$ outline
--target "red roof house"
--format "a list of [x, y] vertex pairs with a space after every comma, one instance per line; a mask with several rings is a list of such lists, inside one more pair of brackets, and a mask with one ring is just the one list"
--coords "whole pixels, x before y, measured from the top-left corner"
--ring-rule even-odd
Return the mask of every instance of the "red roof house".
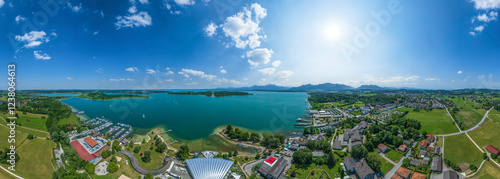
[[421, 144], [419, 145], [421, 149], [423, 149], [427, 148], [427, 146], [431, 143], [427, 140], [423, 140], [419, 143]]
[[485, 148], [493, 154], [498, 155], [498, 154], [500, 151], [500, 150], [491, 145], [489, 145]]
[[429, 141], [434, 142], [435, 138], [435, 136], [433, 135], [428, 135], [427, 138]]
[[384, 153], [388, 150], [388, 148], [385, 144], [381, 143], [378, 145], [378, 148]]
[[273, 157], [271, 157], [265, 161], [269, 164], [273, 164], [276, 159]]

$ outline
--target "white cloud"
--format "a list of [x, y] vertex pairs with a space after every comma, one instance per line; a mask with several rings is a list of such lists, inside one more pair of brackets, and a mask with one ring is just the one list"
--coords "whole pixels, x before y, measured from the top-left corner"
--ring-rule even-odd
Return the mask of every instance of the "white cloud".
[[137, 12], [137, 9], [135, 5], [131, 6], [128, 10], [129, 13], [134, 14]]
[[225, 36], [231, 38], [235, 44], [235, 47], [243, 49], [248, 45], [252, 49], [260, 46], [260, 39], [266, 36], [260, 36], [261, 29], [259, 26], [260, 21], [267, 16], [267, 10], [256, 3], [251, 5], [250, 9], [246, 7], [241, 11], [234, 15], [226, 18], [223, 24], [221, 25]]
[[96, 35], [100, 32], [98, 31], [96, 31], [92, 34], [95, 35]]
[[152, 69], [146, 69], [146, 73], [151, 74], [155, 74], [158, 72]]
[[117, 28], [118, 29], [128, 27], [132, 28], [135, 27], [144, 27], [148, 26], [152, 24], [152, 19], [150, 15], [146, 12], [140, 12], [137, 14], [133, 14], [126, 16], [118, 16], [115, 25]]
[[258, 70], [260, 72], [264, 75], [269, 75], [273, 74], [276, 70], [275, 68], [266, 68]]
[[[16, 24], [17, 23], [21, 22], [19, 21], [24, 21], [25, 19], [25, 18], [19, 15], [15, 17]], [[2, 0], [0, 0], [0, 1], [1, 1]], [[1, 7], [1, 6], [0, 5], [0, 7]]]
[[81, 3], [78, 5], [72, 5], [69, 1], [67, 4], [70, 9], [74, 12], [77, 13], [81, 11], [82, 9], [82, 3]]
[[5, 4], [4, 0], [0, 0], [0, 8]]
[[195, 4], [195, 1], [193, 0], [174, 0], [175, 3], [179, 5], [191, 5]]
[[492, 11], [488, 14], [484, 13], [477, 16], [477, 20], [482, 22], [486, 22], [487, 23], [491, 21], [497, 20], [498, 14], [497, 12], [493, 11]]
[[472, 3], [473, 1], [476, 9], [481, 9], [485, 10], [499, 8], [500, 6], [500, 0], [471, 0]]
[[476, 34], [477, 33], [470, 31], [472, 32], [469, 32], [470, 35], [475, 36]]
[[171, 75], [175, 73], [172, 71], [168, 71], [164, 74], [167, 75]]
[[462, 71], [458, 71], [457, 74], [462, 74], [463, 72]]
[[98, 68], [96, 71], [96, 72], [101, 73], [103, 73], [103, 69], [102, 68]]
[[16, 40], [25, 43], [24, 47], [29, 48], [35, 47], [38, 46], [44, 42], [49, 42], [49, 38], [46, 37], [46, 33], [43, 31], [32, 31], [28, 33], [25, 33], [23, 36], [17, 35], [15, 37]]
[[125, 71], [134, 72], [139, 72], [138, 68], [136, 67], [128, 67], [130, 68], [126, 68]]
[[164, 79], [164, 81], [169, 82], [174, 82], [173, 79]]
[[474, 28], [474, 30], [478, 32], [482, 32], [484, 30], [484, 26], [482, 25], [479, 26]]
[[138, 1], [142, 4], [149, 4], [149, 0], [140, 0]]
[[222, 83], [227, 83], [239, 85], [239, 84], [243, 84], [244, 83], [234, 80], [231, 79], [231, 80], [224, 78], [220, 79], [217, 79], [217, 82]]
[[182, 72], [186, 74], [189, 74], [194, 76], [198, 76], [205, 79], [210, 80], [212, 80], [217, 77], [217, 76], [209, 74], [205, 74], [203, 71], [199, 71], [191, 69], [182, 69]]
[[50, 60], [51, 58], [48, 54], [44, 53], [43, 55], [41, 51], [34, 51], [34, 57], [39, 60]]
[[130, 81], [134, 81], [134, 79], [128, 78], [125, 80]]
[[55, 37], [57, 37], [57, 33], [53, 32], [49, 35], [51, 35]]
[[440, 79], [436, 78], [427, 78], [424, 80], [429, 81], [437, 81]]
[[120, 81], [120, 79], [109, 79], [109, 81]]
[[69, 80], [73, 80], [73, 78], [72, 77], [68, 77], [65, 79]]
[[284, 71], [280, 71], [276, 73], [276, 76], [281, 79], [290, 77], [291, 76], [296, 73], [294, 73], [294, 72], [286, 70], [282, 70]]
[[274, 68], [278, 67], [281, 63], [281, 61], [279, 60], [277, 60], [273, 62], [272, 65]]
[[180, 74], [187, 78], [191, 77], [187, 74], [181, 71], [182, 72], [178, 72], [178, 74]]
[[198, 85], [198, 83], [196, 82], [193, 82], [189, 83], [185, 83], [185, 85]]
[[226, 74], [228, 72], [224, 69], [220, 70], [220, 73]]
[[212, 36], [216, 34], [216, 31], [217, 29], [219, 27], [212, 22], [204, 28], [204, 30], [207, 36]]
[[260, 64], [265, 64], [269, 63], [273, 53], [272, 49], [262, 48], [257, 48], [259, 49], [255, 49], [246, 53], [246, 57], [248, 58], [248, 62], [253, 66], [257, 66]]
[[371, 84], [398, 85], [406, 85], [410, 84], [412, 85], [416, 83], [409, 83], [407, 82], [412, 82], [418, 80], [419, 78], [420, 77], [416, 75], [406, 76], [408, 77], [400, 76], [396, 76], [388, 78], [384, 78], [384, 77], [377, 78], [373, 76], [365, 74], [363, 77], [364, 77], [363, 81], [366, 85], [366, 83]]

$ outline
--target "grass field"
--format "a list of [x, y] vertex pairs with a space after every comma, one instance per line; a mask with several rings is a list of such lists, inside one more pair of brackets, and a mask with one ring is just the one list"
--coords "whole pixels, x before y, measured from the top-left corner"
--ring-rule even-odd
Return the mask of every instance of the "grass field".
[[461, 135], [450, 136], [445, 138], [445, 157], [449, 160], [458, 164], [459, 163], [466, 163], [473, 164], [477, 166], [479, 166], [482, 160], [483, 160], [481, 151], [473, 144], [465, 134], [461, 134]]
[[[423, 111], [418, 112], [411, 110], [409, 110], [409, 112], [405, 117], [410, 119], [414, 119], [420, 121], [422, 126], [419, 132], [425, 131], [429, 134], [447, 134], [452, 133], [459, 132], [458, 128], [456, 127], [451, 118], [447, 114], [446, 110], [444, 109], [435, 109], [429, 112]], [[403, 108], [399, 109], [403, 111]]]
[[372, 153], [376, 155], [380, 160], [382, 164], [381, 169], [381, 171], [385, 174], [391, 170], [391, 169], [395, 166], [380, 156], [375, 152], [371, 152], [368, 154]]
[[478, 123], [479, 123], [482, 118], [485, 114], [487, 110], [481, 109], [481, 104], [475, 104], [471, 102], [466, 99], [465, 100], [458, 98], [448, 98], [451, 100], [460, 108], [459, 112], [457, 112], [455, 116], [457, 121], [461, 121], [466, 129], [468, 129], [474, 126]]
[[0, 169], [0, 178], [5, 179], [18, 179], [9, 174], [5, 171], [2, 169]]
[[[121, 158], [121, 161], [120, 161], [116, 163], [120, 166], [118, 170], [114, 173], [108, 173], [107, 175], [101, 176], [94, 175], [95, 179], [115, 179], [119, 178], [122, 174], [133, 179], [138, 178], [140, 178], [141, 175], [134, 170], [131, 166], [130, 163], [131, 163], [126, 156], [119, 154], [115, 156], [117, 156]], [[110, 156], [107, 160], [109, 163], [109, 161], [111, 158]], [[126, 163], [127, 159], [128, 161], [128, 166]]]
[[[147, 163], [146, 163], [141, 160], [141, 156], [137, 153], [133, 153], [133, 148], [129, 150], [131, 151], [138, 160], [140, 165], [145, 168], [148, 169], [156, 169], [162, 166], [162, 161], [165, 155], [163, 154], [165, 153], [159, 153], [153, 150], [150, 150], [152, 144], [153, 145], [154, 145], [154, 141], [152, 136], [149, 136], [152, 138], [148, 142], [141, 144], [141, 149], [139, 153], [143, 153], [146, 151], [151, 151], [151, 161]], [[157, 146], [154, 146], [154, 150], [156, 147]], [[134, 147], [136, 146], [138, 145], [134, 145]]]
[[[36, 129], [32, 129], [24, 126], [16, 126], [16, 131], [23, 132], [21, 133], [36, 135], [34, 136], [45, 138], [49, 137], [50, 134], [47, 132], [37, 131]], [[7, 122], [1, 119], [0, 120], [0, 125], [5, 126], [7, 125]]]
[[[0, 150], [2, 150], [7, 147], [10, 147], [11, 144], [7, 141], [9, 136], [10, 136], [10, 129], [9, 129], [5, 126], [0, 126], [0, 140], [1, 138], [2, 142], [0, 142]], [[16, 130], [15, 140], [15, 144], [17, 148], [21, 143], [23, 141], [26, 139], [27, 135], [21, 133], [17, 131]]]
[[[22, 112], [16, 112], [18, 115], [19, 116], [17, 120], [16, 119], [16, 123], [20, 124], [23, 126], [45, 131], [47, 130], [45, 124], [48, 116], [47, 115], [39, 114], [34, 114], [30, 113], [22, 114]], [[1, 113], [0, 116], [6, 119], [7, 115], [3, 113]], [[44, 117], [44, 119], [41, 118]]]
[[[289, 171], [291, 172], [291, 171], [295, 170], [296, 172], [296, 178], [305, 178], [310, 174], [312, 170], [320, 169], [324, 170], [325, 171], [333, 178], [340, 178], [340, 173], [338, 173], [338, 169], [340, 168], [340, 163], [342, 162], [337, 162], [335, 166], [334, 167], [330, 167], [326, 165], [324, 165], [318, 166], [314, 163], [310, 165], [306, 168], [298, 168], [294, 165], [292, 165]], [[316, 178], [320, 177], [322, 172], [321, 172], [318, 170], [316, 170], [313, 178], [316, 177]], [[325, 174], [324, 177], [324, 178], [328, 178]]]
[[491, 162], [487, 161], [488, 162], [485, 162], [480, 171], [473, 177], [477, 177], [480, 179], [497, 179], [500, 175], [500, 169]]
[[71, 114], [70, 117], [63, 119], [58, 122], [59, 125], [69, 124], [73, 125], [77, 126], [75, 125], [79, 125], [81, 124], [80, 119], [75, 115], [77, 114]]
[[469, 132], [469, 136], [481, 147], [483, 147], [487, 145], [492, 145], [498, 148], [500, 148], [500, 123], [492, 120], [487, 120], [482, 126], [475, 130], [471, 132]]
[[393, 162], [398, 163], [399, 161], [403, 156], [403, 154], [402, 154], [397, 151], [393, 150], [389, 150], [386, 154], [385, 153], [386, 157], [393, 161]]
[[498, 123], [500, 123], [500, 112], [496, 110], [492, 110], [492, 112], [491, 110], [488, 116], [488, 118]]
[[20, 155], [21, 159], [16, 163], [16, 174], [21, 176], [25, 178], [51, 178], [54, 171], [51, 161], [53, 158], [53, 150], [56, 146], [55, 142], [49, 140], [38, 139], [26, 140], [20, 147], [15, 150]]

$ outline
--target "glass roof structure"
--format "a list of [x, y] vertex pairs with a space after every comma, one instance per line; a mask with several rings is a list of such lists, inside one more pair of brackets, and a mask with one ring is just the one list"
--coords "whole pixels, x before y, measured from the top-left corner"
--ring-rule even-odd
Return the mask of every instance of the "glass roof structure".
[[193, 179], [223, 179], [225, 178], [233, 163], [233, 161], [226, 160], [217, 158], [194, 158], [196, 159], [192, 159], [186, 160], [186, 161], [188, 168], [189, 173]]

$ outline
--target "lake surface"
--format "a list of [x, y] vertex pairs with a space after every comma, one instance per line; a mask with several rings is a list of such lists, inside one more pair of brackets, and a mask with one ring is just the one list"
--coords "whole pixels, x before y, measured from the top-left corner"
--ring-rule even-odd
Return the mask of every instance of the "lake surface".
[[109, 120], [132, 125], [136, 130], [145, 131], [140, 129], [151, 129], [159, 126], [173, 130], [172, 135], [174, 137], [186, 140], [192, 140], [207, 137], [219, 126], [230, 124], [258, 132], [274, 132], [272, 133], [295, 131], [301, 131], [301, 128], [294, 128], [295, 119], [304, 115], [309, 105], [306, 103], [308, 94], [300, 92], [249, 92], [255, 95], [245, 96], [213, 97], [207, 97], [200, 95], [171, 95], [162, 93], [146, 94], [151, 98], [133, 98], [110, 100], [106, 101], [83, 99], [76, 97], [65, 99], [60, 101], [84, 112], [90, 118], [105, 116], [103, 117]]

